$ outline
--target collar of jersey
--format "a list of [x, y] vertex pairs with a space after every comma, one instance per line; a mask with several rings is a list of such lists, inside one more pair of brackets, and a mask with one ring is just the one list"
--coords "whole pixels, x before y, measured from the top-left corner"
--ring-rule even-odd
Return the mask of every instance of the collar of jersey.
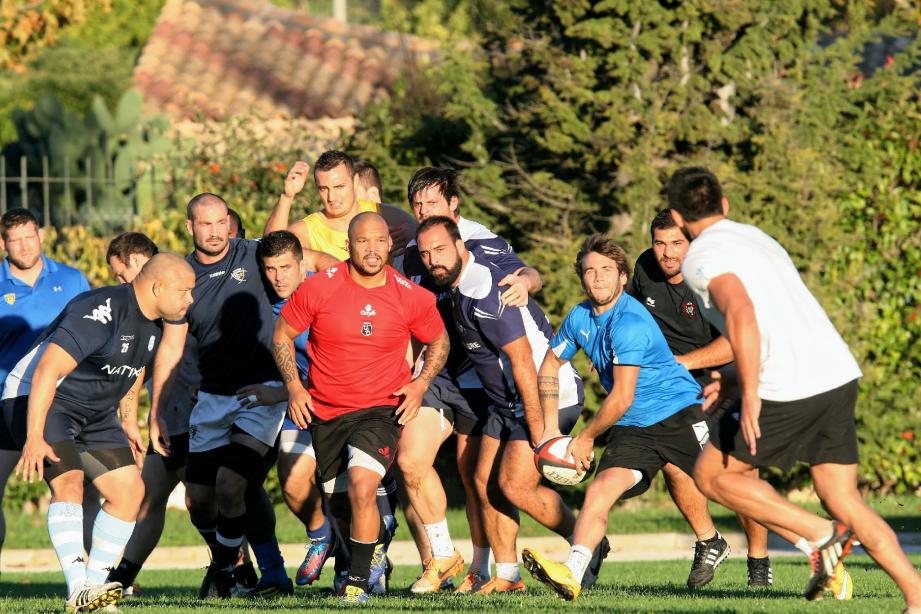
[[[8, 281], [14, 285], [27, 286], [24, 282], [14, 276], [11, 271], [8, 258], [5, 258], [0, 269], [0, 281]], [[43, 254], [40, 255], [43, 265], [34, 287], [38, 285], [38, 282], [48, 275], [52, 274], [58, 270], [57, 263]]]
[[489, 269], [477, 262], [472, 252], [468, 252], [469, 256], [466, 266], [462, 269], [456, 290], [465, 296], [475, 299], [481, 299], [488, 295], [492, 288], [492, 277], [489, 273]]

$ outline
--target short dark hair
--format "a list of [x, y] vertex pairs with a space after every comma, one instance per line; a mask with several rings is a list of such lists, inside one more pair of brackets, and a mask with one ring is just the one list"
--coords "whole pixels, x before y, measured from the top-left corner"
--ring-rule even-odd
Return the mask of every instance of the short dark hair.
[[109, 244], [106, 257], [107, 262], [110, 262], [113, 257], [117, 257], [123, 264], [127, 264], [131, 255], [139, 254], [151, 258], [159, 252], [158, 248], [154, 242], [144, 233], [130, 231], [122, 233], [114, 238]]
[[653, 219], [650, 225], [650, 233], [651, 239], [654, 239], [654, 234], [656, 230], [663, 230], [676, 227], [670, 208], [666, 208], [658, 212], [657, 214]]
[[416, 229], [416, 238], [418, 243], [418, 237], [424, 232], [435, 227], [441, 226], [446, 230], [453, 241], [463, 241], [457, 225], [451, 218], [444, 216], [434, 216], [424, 220]]
[[359, 160], [354, 162], [353, 168], [355, 175], [357, 175], [363, 186], [366, 188], [376, 187], [382, 193], [382, 184], [378, 170], [372, 163], [364, 160]]
[[350, 156], [343, 152], [338, 150], [329, 150], [322, 153], [317, 160], [314, 166], [314, 179], [316, 182], [317, 173], [330, 171], [342, 164], [345, 164], [350, 177], [353, 177], [355, 173], [355, 162]]
[[239, 214], [234, 210], [228, 207], [228, 214], [234, 221], [237, 225], [238, 229], [238, 238], [245, 239], [246, 232], [245, 231], [245, 227]]
[[411, 179], [408, 186], [408, 200], [411, 208], [416, 194], [423, 190], [436, 185], [444, 199], [450, 203], [452, 197], [460, 198], [460, 174], [457, 170], [449, 168], [425, 167], [418, 170]]
[[229, 211], [229, 207], [223, 198], [215, 194], [209, 192], [205, 192], [196, 195], [191, 199], [187, 205], [187, 220], [193, 220], [193, 212], [195, 207], [200, 204], [209, 204], [215, 201], [224, 205]]
[[291, 253], [296, 260], [300, 261], [303, 257], [303, 249], [297, 236], [286, 230], [280, 230], [271, 232], [263, 236], [259, 242], [257, 248], [257, 256], [261, 261], [266, 258], [271, 258], [280, 256], [287, 252]]
[[588, 237], [584, 240], [576, 257], [574, 265], [575, 271], [581, 280], [583, 273], [583, 259], [590, 253], [594, 252], [615, 261], [619, 272], [625, 274], [629, 278], [632, 272], [628, 259], [626, 251], [611, 238], [599, 233], [595, 233]]
[[703, 218], [722, 213], [722, 202], [723, 194], [719, 181], [713, 173], [704, 167], [687, 167], [678, 170], [673, 174], [668, 183], [667, 192], [669, 207], [676, 210], [685, 219], [692, 222]]
[[7, 237], [8, 230], [15, 227], [30, 223], [34, 224], [36, 228], [40, 227], [38, 220], [32, 212], [24, 208], [14, 208], [9, 210], [0, 217], [0, 236], [5, 241]]

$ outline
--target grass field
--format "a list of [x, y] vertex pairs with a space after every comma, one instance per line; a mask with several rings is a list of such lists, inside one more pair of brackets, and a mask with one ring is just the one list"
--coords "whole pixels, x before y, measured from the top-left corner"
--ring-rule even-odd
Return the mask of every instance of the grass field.
[[[613, 509], [609, 517], [609, 533], [624, 534], [663, 532], [687, 532], [688, 526], [669, 498], [659, 493], [651, 493]], [[37, 513], [28, 515], [6, 510], [7, 536], [4, 548], [50, 548], [45, 514]], [[921, 499], [909, 496], [889, 496], [867, 500], [898, 532], [921, 532]], [[201, 539], [191, 524], [186, 512], [171, 510], [167, 512], [167, 522], [159, 545], [165, 546], [200, 545]], [[275, 509], [278, 521], [276, 532], [280, 543], [297, 543], [304, 539], [304, 528], [283, 505]], [[710, 508], [717, 528], [724, 532], [740, 531], [734, 515], [721, 506], [711, 503]], [[450, 509], [448, 515], [449, 526], [453, 537], [469, 537], [469, 527], [462, 509]], [[522, 514], [521, 535], [526, 537], [552, 534], [527, 516]], [[400, 524], [397, 539], [410, 539], [402, 514], [397, 513]], [[819, 504], [805, 504], [814, 511], [819, 511]]]
[[[807, 612], [815, 614], [837, 612], [900, 612], [904, 604], [895, 586], [867, 557], [848, 558], [848, 567], [855, 581], [855, 601], [839, 602], [828, 599], [819, 603], [807, 603], [801, 596], [809, 571], [803, 558], [787, 558], [774, 561], [775, 587], [764, 590], [750, 590], [745, 587], [746, 570], [744, 560], [729, 560], [719, 568], [716, 579], [701, 591], [692, 594], [684, 585], [689, 566], [687, 561], [663, 562], [615, 562], [606, 564], [596, 587], [574, 603], [563, 602], [525, 573], [530, 594], [478, 597], [449, 595], [413, 596], [405, 589], [419, 572], [417, 567], [397, 567], [392, 578], [393, 596], [373, 598], [372, 607], [375, 612], [474, 612], [487, 610], [533, 612], [539, 611], [656, 612], [666, 613], [689, 612], [725, 613], [732, 612]], [[192, 571], [144, 571], [139, 578], [144, 593], [140, 597], [122, 602], [120, 609], [127, 614], [178, 612], [185, 613], [227, 613], [232, 611], [299, 612], [339, 609], [338, 602], [328, 587], [331, 576], [328, 570], [321, 579], [322, 588], [299, 589], [295, 596], [277, 600], [252, 602], [237, 599], [204, 603], [192, 598], [201, 579], [201, 573]], [[63, 604], [63, 579], [60, 573], [12, 574], [3, 575], [0, 587], [0, 607], [3, 614], [60, 611]], [[921, 564], [921, 556], [912, 556], [915, 565]]]

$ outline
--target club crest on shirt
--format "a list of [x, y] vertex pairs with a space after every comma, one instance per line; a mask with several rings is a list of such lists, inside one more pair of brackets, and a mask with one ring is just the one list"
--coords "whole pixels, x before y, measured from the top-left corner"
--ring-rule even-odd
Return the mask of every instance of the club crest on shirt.
[[332, 278], [337, 271], [337, 267], [329, 267], [331, 268], [327, 269], [326, 274], [328, 278]]
[[231, 272], [231, 277], [239, 284], [243, 284], [246, 280], [246, 276], [247, 270], [241, 267], [236, 269]]
[[372, 322], [362, 322], [361, 334], [364, 336], [369, 336], [373, 333], [372, 326]]
[[693, 301], [687, 300], [682, 306], [682, 313], [687, 319], [692, 320], [696, 318], [697, 313], [697, 309], [696, 305]]
[[646, 297], [646, 306], [650, 307], [651, 308], [655, 308], [655, 299], [651, 297]]
[[4, 295], [4, 299], [7, 304], [12, 305], [15, 303], [16, 297], [15, 293], [7, 293]]

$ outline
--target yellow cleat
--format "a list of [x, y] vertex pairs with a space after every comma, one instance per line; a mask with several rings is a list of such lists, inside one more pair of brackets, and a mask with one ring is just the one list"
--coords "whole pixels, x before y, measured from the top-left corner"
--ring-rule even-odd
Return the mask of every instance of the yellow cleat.
[[415, 594], [424, 594], [438, 592], [449, 579], [463, 571], [464, 567], [464, 561], [459, 552], [455, 549], [453, 556], [449, 559], [435, 560], [437, 559], [430, 559], [424, 562], [424, 569], [422, 574], [411, 587], [411, 592]]
[[465, 576], [462, 582], [454, 592], [458, 594], [466, 594], [478, 592], [489, 580], [488, 578], [484, 578], [476, 571], [470, 570]]
[[831, 592], [835, 599], [840, 600], [849, 600], [853, 598], [853, 582], [852, 578], [844, 566], [842, 561], [839, 560], [836, 564], [833, 577], [828, 583], [826, 587], [827, 591]]
[[526, 592], [526, 587], [521, 579], [515, 582], [498, 577], [494, 577], [488, 581], [473, 592], [473, 594], [480, 595], [503, 593], [511, 592], [522, 593]]
[[548, 560], [533, 550], [527, 548], [522, 551], [523, 566], [538, 580], [552, 588], [559, 596], [568, 601], [573, 601], [577, 599], [581, 591], [581, 583], [573, 577], [572, 573], [566, 565]]

